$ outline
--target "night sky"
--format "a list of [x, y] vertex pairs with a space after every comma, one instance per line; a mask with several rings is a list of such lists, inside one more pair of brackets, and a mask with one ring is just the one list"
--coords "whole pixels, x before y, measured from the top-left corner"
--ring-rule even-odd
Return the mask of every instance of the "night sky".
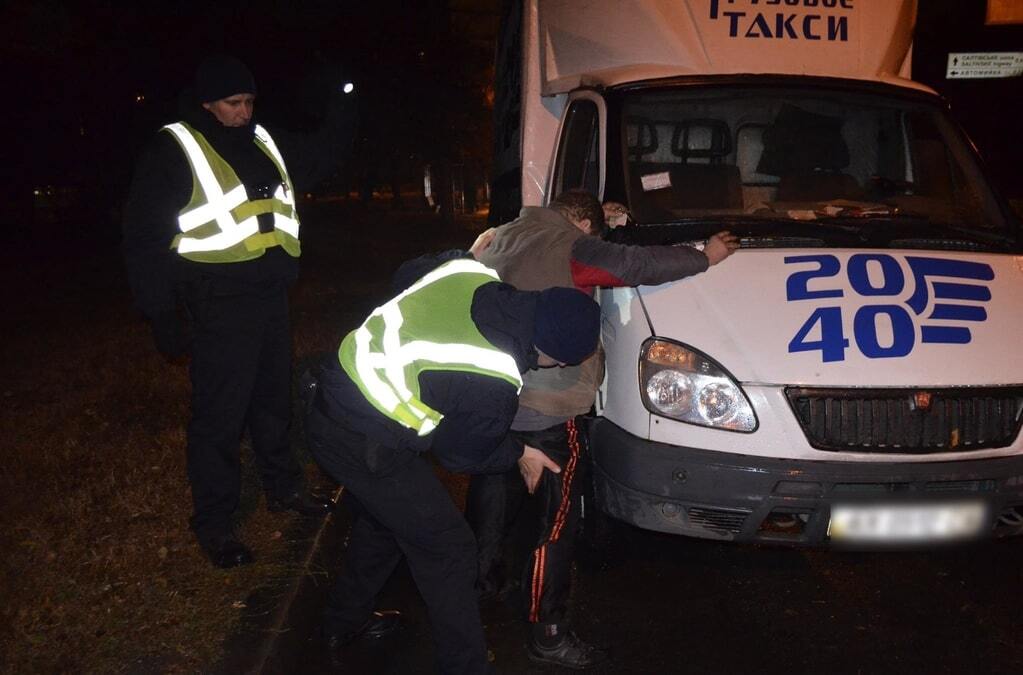
[[[176, 99], [200, 60], [212, 52], [234, 52], [254, 70], [260, 90], [256, 116], [290, 128], [316, 124], [328, 87], [347, 79], [357, 81], [364, 155], [380, 158], [375, 174], [398, 171], [411, 177], [417, 165], [440, 158], [481, 163], [488, 159], [490, 131], [485, 89], [492, 72], [493, 43], [502, 0], [440, 0], [352, 2], [317, 0], [300, 2], [176, 2], [151, 6], [109, 2], [52, 3], [12, 0], [1, 8], [5, 110], [14, 161], [5, 162], [5, 220], [11, 220], [11, 205], [42, 184], [69, 184], [104, 197], [105, 204], [116, 204], [126, 188], [135, 155], [158, 126], [176, 118]], [[949, 98], [956, 114], [987, 159], [1003, 192], [1017, 198], [1023, 193], [1023, 170], [1014, 154], [1023, 138], [1017, 122], [1023, 110], [1020, 79], [953, 81], [943, 79], [948, 51], [1023, 51], [1023, 26], [984, 27], [984, 0], [921, 0], [913, 75]]]
[[[448, 2], [441, 0], [356, 2], [181, 2], [156, 6], [106, 2], [53, 4], [14, 0], [0, 10], [6, 36], [2, 41], [8, 126], [15, 129], [12, 155], [21, 161], [6, 166], [5, 193], [23, 193], [41, 185], [69, 184], [104, 193], [114, 202], [126, 188], [135, 156], [160, 125], [177, 119], [177, 99], [200, 61], [211, 53], [233, 53], [246, 62], [255, 74], [259, 90], [256, 117], [291, 129], [317, 125], [329, 89], [349, 79], [356, 82], [362, 141], [385, 166], [401, 159], [419, 161], [469, 154], [478, 159], [489, 153], [489, 128], [480, 139], [477, 127], [490, 121], [484, 104], [493, 60], [492, 38], [497, 28], [497, 1]], [[477, 131], [473, 148], [462, 142], [466, 132]]]

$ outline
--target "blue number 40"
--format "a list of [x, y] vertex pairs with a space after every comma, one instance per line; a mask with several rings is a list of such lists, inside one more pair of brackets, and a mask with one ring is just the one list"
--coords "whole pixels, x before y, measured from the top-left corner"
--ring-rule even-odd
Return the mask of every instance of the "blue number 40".
[[[853, 326], [857, 346], [862, 354], [869, 358], [897, 358], [906, 356], [912, 351], [915, 341], [915, 330], [911, 317], [903, 307], [896, 305], [868, 305], [858, 309], [854, 317]], [[822, 307], [813, 312], [788, 345], [789, 353], [821, 350], [823, 362], [844, 361], [846, 348], [851, 344], [844, 334], [841, 307]], [[879, 340], [877, 321], [879, 317], [885, 317], [891, 331], [892, 343], [884, 347]], [[820, 329], [820, 340], [807, 340], [807, 336], [819, 323]]]
[[[842, 361], [845, 357], [844, 352], [849, 346], [849, 341], [844, 335], [841, 311], [841, 307], [823, 307], [817, 309], [813, 312], [788, 345], [789, 353], [820, 350], [824, 362]], [[807, 336], [818, 323], [820, 327], [820, 340], [806, 341]]]

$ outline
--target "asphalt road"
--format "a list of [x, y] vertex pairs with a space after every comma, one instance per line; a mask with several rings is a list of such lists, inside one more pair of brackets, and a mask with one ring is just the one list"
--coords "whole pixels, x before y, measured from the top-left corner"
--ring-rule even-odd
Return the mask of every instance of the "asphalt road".
[[[1023, 645], [1020, 641], [1020, 597], [1023, 586], [1023, 540], [1004, 540], [956, 550], [921, 552], [855, 553], [732, 545], [658, 534], [622, 527], [609, 548], [595, 552], [582, 545], [575, 570], [572, 623], [580, 637], [608, 646], [612, 658], [594, 673], [1023, 673]], [[358, 643], [348, 650], [340, 670], [328, 664], [313, 631], [292, 662], [296, 672], [432, 673], [432, 652], [425, 609], [406, 568], [402, 565], [383, 592], [379, 607], [401, 609], [409, 620], [404, 631], [370, 644]], [[573, 672], [556, 668], [532, 666], [524, 654], [524, 625], [509, 602], [485, 604], [483, 615], [497, 673]], [[349, 521], [343, 515], [337, 520], [341, 542]], [[460, 478], [449, 482], [455, 494], [461, 489]]]

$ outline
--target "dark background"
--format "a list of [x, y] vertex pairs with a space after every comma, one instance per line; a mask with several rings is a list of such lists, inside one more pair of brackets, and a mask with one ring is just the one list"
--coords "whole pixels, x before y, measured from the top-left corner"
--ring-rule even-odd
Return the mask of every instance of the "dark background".
[[[450, 182], [451, 166], [479, 185], [487, 178], [491, 151], [494, 43], [503, 0], [440, 0], [348, 2], [335, 0], [161, 3], [157, 8], [113, 2], [56, 3], [10, 0], [0, 10], [6, 148], [0, 223], [21, 226], [63, 218], [68, 211], [108, 229], [114, 225], [138, 150], [161, 124], [177, 119], [177, 97], [199, 61], [212, 52], [233, 52], [250, 65], [260, 89], [257, 118], [291, 128], [315, 125], [328, 88], [349, 79], [356, 82], [361, 123], [355, 162], [323, 189], [346, 195], [350, 189], [369, 199], [375, 187], [389, 194], [420, 183], [424, 165], [443, 168], [439, 179]], [[1022, 139], [1023, 89], [1019, 79], [945, 80], [947, 53], [958, 51], [1023, 51], [1023, 26], [984, 26], [986, 0], [921, 0], [914, 54], [914, 78], [946, 95], [956, 116], [975, 141], [1004, 195], [1018, 200], [1023, 194], [1023, 168], [1017, 154]]]
[[425, 164], [471, 164], [474, 175], [483, 173], [490, 154], [490, 114], [493, 50], [498, 0], [486, 2], [442, 0], [347, 2], [316, 0], [301, 2], [181, 2], [157, 5], [106, 2], [49, 4], [15, 0], [0, 7], [0, 39], [8, 146], [0, 221], [16, 224], [51, 220], [71, 202], [99, 216], [100, 223], [115, 220], [138, 152], [162, 124], [177, 120], [177, 97], [204, 56], [220, 52], [236, 54], [254, 71], [259, 91], [256, 119], [297, 130], [317, 124], [330, 88], [349, 80], [356, 82], [355, 98], [361, 121], [355, 162], [326, 189], [368, 191], [379, 185], [389, 191], [394, 183], [421, 181]]

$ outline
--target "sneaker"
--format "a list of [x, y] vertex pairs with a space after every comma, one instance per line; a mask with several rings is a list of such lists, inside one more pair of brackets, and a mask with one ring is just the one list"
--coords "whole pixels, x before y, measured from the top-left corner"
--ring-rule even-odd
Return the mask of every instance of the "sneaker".
[[584, 669], [589, 668], [605, 661], [608, 656], [606, 651], [583, 641], [577, 637], [573, 631], [566, 631], [555, 645], [547, 647], [542, 645], [534, 639], [530, 639], [527, 649], [528, 656], [531, 661], [538, 663], [552, 664], [573, 669]]

